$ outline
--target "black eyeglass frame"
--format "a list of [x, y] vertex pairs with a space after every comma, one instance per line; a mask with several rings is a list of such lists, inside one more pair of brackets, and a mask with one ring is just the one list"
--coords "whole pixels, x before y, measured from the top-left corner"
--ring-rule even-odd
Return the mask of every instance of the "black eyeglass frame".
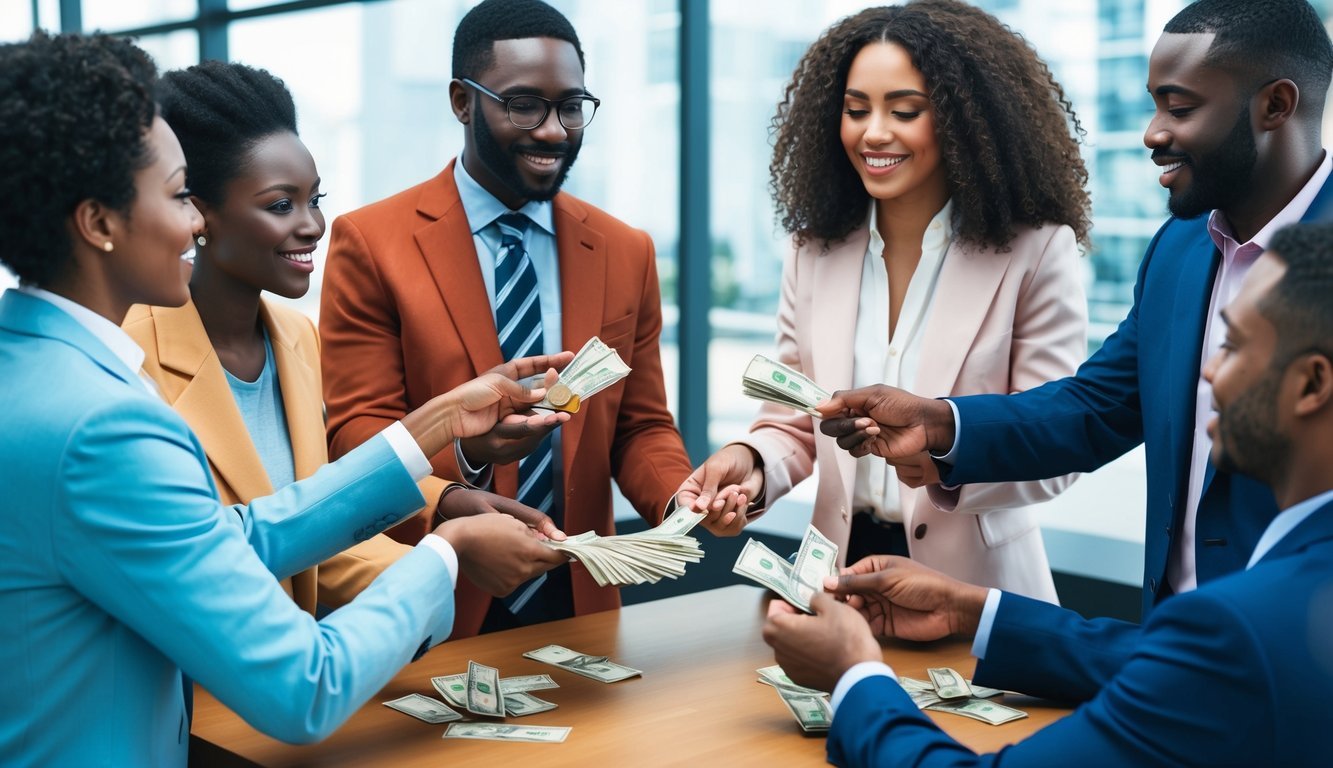
[[[570, 96], [561, 99], [551, 100], [544, 97], [531, 94], [520, 94], [505, 96], [497, 93], [469, 78], [460, 78], [460, 82], [501, 103], [505, 109], [506, 117], [513, 126], [522, 130], [534, 130], [544, 124], [554, 106], [559, 124], [566, 130], [582, 130], [590, 124], [595, 116], [600, 105], [601, 100], [587, 93]], [[521, 98], [532, 99], [543, 103], [543, 110], [538, 120], [531, 126], [521, 125], [514, 120], [510, 106], [513, 101]], [[592, 102], [593, 107], [592, 112], [580, 126], [570, 126], [565, 123], [560, 108], [563, 104], [572, 101]]]

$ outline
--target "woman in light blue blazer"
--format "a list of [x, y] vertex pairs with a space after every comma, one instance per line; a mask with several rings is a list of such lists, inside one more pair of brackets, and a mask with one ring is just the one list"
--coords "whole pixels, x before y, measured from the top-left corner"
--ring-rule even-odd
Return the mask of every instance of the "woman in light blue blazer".
[[118, 328], [131, 304], [182, 305], [188, 297], [183, 254], [200, 219], [189, 198], [183, 152], [153, 103], [156, 69], [147, 55], [127, 41], [105, 36], [49, 36], [39, 32], [26, 42], [0, 46], [0, 258], [22, 285], [0, 296], [0, 517], [0, 669], [0, 762], [9, 765], [185, 765], [189, 726], [184, 671], [259, 729], [282, 740], [314, 741], [330, 733], [416, 655], [449, 635], [453, 617], [453, 584], [460, 570], [498, 595], [564, 560], [524, 525], [500, 514], [444, 522], [355, 599], [320, 622], [297, 608], [277, 582], [399, 521], [424, 503], [415, 481], [431, 471], [426, 459], [458, 437], [480, 434], [542, 395], [514, 381], [568, 361], [568, 355], [516, 361], [445, 393], [315, 475], [247, 505], [220, 505], [200, 441], [140, 374], [143, 352]]

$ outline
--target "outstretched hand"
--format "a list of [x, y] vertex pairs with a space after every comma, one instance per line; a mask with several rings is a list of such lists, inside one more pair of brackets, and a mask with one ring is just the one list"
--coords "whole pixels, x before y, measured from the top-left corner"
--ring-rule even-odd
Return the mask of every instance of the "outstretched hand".
[[909, 559], [886, 555], [872, 555], [843, 570], [842, 576], [825, 578], [824, 588], [836, 596], [847, 599], [849, 605], [861, 611], [875, 635], [920, 641], [930, 641], [953, 635], [971, 636], [975, 633], [988, 592], [986, 588], [961, 582]]
[[798, 684], [830, 693], [844, 673], [858, 662], [882, 660], [882, 651], [865, 620], [856, 610], [824, 593], [817, 593], [810, 602], [814, 615], [801, 614], [782, 600], [770, 601], [768, 618], [763, 628], [763, 638], [774, 650], [776, 660], [786, 675]]
[[716, 536], [736, 536], [745, 527], [748, 505], [763, 492], [764, 476], [757, 453], [746, 445], [733, 443], [725, 446], [694, 470], [676, 492], [676, 503], [707, 515], [700, 523]]

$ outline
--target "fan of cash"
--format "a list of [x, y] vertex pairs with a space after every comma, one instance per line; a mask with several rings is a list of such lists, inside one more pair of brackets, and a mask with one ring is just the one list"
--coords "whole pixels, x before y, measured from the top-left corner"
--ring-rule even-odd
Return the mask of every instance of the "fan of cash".
[[604, 537], [590, 531], [559, 541], [546, 541], [548, 545], [582, 562], [600, 586], [656, 583], [665, 577], [677, 578], [685, 573], [685, 563], [699, 562], [704, 554], [696, 538], [686, 535], [706, 515], [678, 506], [668, 518], [655, 528], [637, 533]]
[[743, 375], [742, 388], [743, 394], [751, 398], [773, 403], [808, 413], [814, 416], [821, 416], [813, 407], [818, 403], [829, 398], [831, 394], [791, 367], [757, 354], [749, 363]]
[[589, 339], [560, 374], [557, 383], [551, 386], [544, 398], [532, 407], [577, 413], [583, 401], [626, 377], [632, 370], [615, 351], [595, 336]]
[[807, 613], [811, 613], [810, 602], [814, 594], [823, 590], [823, 578], [838, 575], [837, 557], [838, 547], [810, 524], [805, 533], [794, 564], [790, 563], [761, 542], [751, 539], [747, 541], [733, 568], [734, 572], [772, 590], [793, 606]]

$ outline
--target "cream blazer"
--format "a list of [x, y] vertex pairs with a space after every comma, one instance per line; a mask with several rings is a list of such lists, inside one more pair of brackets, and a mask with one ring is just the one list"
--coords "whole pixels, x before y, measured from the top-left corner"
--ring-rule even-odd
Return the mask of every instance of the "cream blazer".
[[[947, 249], [926, 324], [914, 392], [928, 397], [1018, 392], [1073, 373], [1086, 355], [1087, 312], [1075, 238], [1069, 226], [1023, 228], [1004, 252], [955, 242]], [[965, 581], [1055, 602], [1056, 595], [1040, 532], [1030, 505], [1056, 496], [1075, 479], [1071, 475], [1034, 482], [968, 485], [954, 491], [902, 487], [903, 516], [911, 558]], [[776, 342], [779, 360], [800, 370], [830, 391], [851, 387], [853, 372], [853, 337], [868, 230], [864, 226], [835, 244], [813, 241], [792, 249], [784, 265]], [[765, 403], [745, 440], [764, 458], [766, 503], [781, 497], [819, 466], [819, 481], [812, 523], [846, 552], [856, 460], [817, 429], [811, 416]]]
[[[122, 327], [145, 351], [144, 370], [157, 384], [165, 400], [183, 417], [202, 442], [223, 504], [245, 503], [274, 492], [195, 306], [191, 302], [180, 308], [132, 306]], [[318, 338], [312, 322], [299, 312], [261, 300], [260, 317], [270, 335], [292, 448], [296, 479], [306, 478], [328, 462], [322, 400]], [[314, 614], [317, 601], [333, 608], [347, 603], [410, 548], [380, 534], [282, 582], [283, 587], [302, 609]]]

